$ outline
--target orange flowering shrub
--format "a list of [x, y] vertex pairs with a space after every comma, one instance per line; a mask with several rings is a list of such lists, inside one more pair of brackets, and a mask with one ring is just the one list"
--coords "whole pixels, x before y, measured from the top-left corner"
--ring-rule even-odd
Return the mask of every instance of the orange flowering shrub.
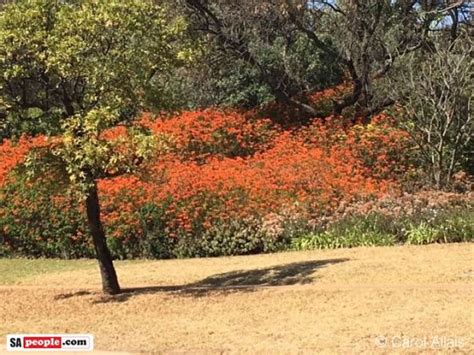
[[[404, 133], [390, 126], [390, 118], [381, 116], [368, 126], [344, 126], [341, 120], [329, 119], [325, 122], [316, 122], [311, 126], [292, 131], [275, 132], [269, 148], [245, 157], [226, 157], [219, 154], [207, 156], [205, 163], [190, 159], [184, 159], [175, 152], [147, 165], [140, 175], [101, 181], [99, 186], [103, 200], [104, 221], [114, 237], [138, 240], [146, 237], [146, 217], [142, 215], [143, 206], [161, 206], [166, 202], [166, 208], [160, 216], [162, 232], [171, 237], [198, 237], [214, 225], [253, 218], [261, 219], [272, 213], [283, 214], [298, 214], [300, 219], [315, 220], [320, 216], [330, 214], [344, 201], [383, 195], [398, 188], [397, 173], [402, 170], [403, 152], [406, 143]], [[397, 158], [399, 170], [391, 168]], [[155, 133], [163, 132], [155, 127]], [[376, 153], [380, 148], [380, 156]]]
[[329, 117], [324, 120], [315, 121], [310, 125], [302, 129], [300, 134], [308, 144], [320, 147], [328, 152], [335, 147], [340, 147], [350, 152], [357, 162], [365, 167], [364, 176], [375, 178], [397, 180], [403, 175], [409, 166], [410, 150], [414, 148], [407, 132], [397, 128], [394, 119], [384, 113], [372, 118], [371, 123], [367, 124], [350, 124], [341, 117]]
[[149, 115], [144, 115], [141, 124], [151, 129], [154, 133], [173, 137], [173, 142], [180, 157], [186, 160], [204, 160], [210, 157], [222, 156], [231, 157], [251, 155], [257, 151], [264, 150], [274, 133], [270, 120], [266, 119], [254, 120], [249, 119], [242, 114], [233, 111], [223, 112], [209, 109], [201, 111], [184, 112], [176, 116], [171, 117], [153, 118]]
[[[408, 145], [406, 133], [397, 129], [388, 116], [380, 115], [368, 125], [351, 125], [336, 117], [329, 117], [298, 128], [284, 129], [265, 119], [258, 119], [253, 113], [221, 112], [216, 109], [183, 113], [167, 118], [144, 115], [140, 124], [159, 136], [166, 136], [172, 147], [170, 151], [144, 163], [141, 172], [99, 181], [98, 185], [104, 222], [113, 252], [118, 257], [146, 256], [211, 255], [258, 252], [272, 250], [285, 243], [285, 238], [299, 228], [310, 228], [335, 211], [343, 203], [382, 196], [399, 189], [398, 179], [406, 167], [405, 151]], [[64, 235], [74, 242], [81, 255], [91, 255], [92, 251], [83, 219], [76, 217], [83, 215], [82, 202], [67, 198], [53, 188], [48, 191], [23, 181], [21, 187], [14, 181], [7, 183], [6, 174], [23, 161], [29, 150], [40, 144], [46, 144], [44, 138], [23, 139], [16, 146], [7, 140], [0, 147], [0, 184], [4, 199], [0, 206], [0, 234], [14, 245], [21, 235], [37, 239], [34, 249], [38, 255], [42, 246], [48, 245], [47, 256], [61, 256], [59, 247], [52, 243], [54, 236], [64, 244]], [[127, 137], [123, 126], [104, 132], [103, 139], [119, 141]], [[317, 95], [311, 100], [326, 100], [344, 89], [339, 88], [332, 92]], [[28, 198], [40, 200], [40, 205], [27, 202]], [[44, 204], [53, 206], [45, 210]], [[42, 224], [36, 220], [50, 221]], [[10, 198], [4, 198], [7, 190]]]
[[19, 172], [18, 174], [11, 174], [7, 184], [0, 189], [0, 254], [14, 254], [33, 257], [60, 257], [65, 258], [94, 257], [92, 241], [89, 237], [83, 209], [80, 202], [70, 194], [56, 194], [56, 181], [48, 177], [42, 177], [32, 182]]
[[32, 138], [22, 136], [17, 142], [14, 142], [7, 140], [0, 145], [0, 187], [5, 184], [10, 171], [23, 162], [27, 155], [32, 149], [47, 146], [52, 142], [43, 136]]
[[333, 108], [333, 101], [339, 100], [344, 96], [350, 93], [352, 89], [349, 83], [346, 82], [334, 87], [328, 88], [324, 90], [318, 91], [313, 93], [308, 96], [308, 100], [312, 107], [324, 114], [324, 116], [328, 115], [332, 112]]

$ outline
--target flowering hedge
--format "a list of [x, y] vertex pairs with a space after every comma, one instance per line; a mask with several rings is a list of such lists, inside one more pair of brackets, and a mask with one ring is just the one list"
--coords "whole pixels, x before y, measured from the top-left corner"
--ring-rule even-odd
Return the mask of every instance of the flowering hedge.
[[[171, 148], [168, 153], [146, 162], [139, 173], [99, 181], [103, 218], [113, 253], [119, 257], [153, 256], [160, 257], [254, 253], [279, 249], [301, 230], [312, 228], [346, 202], [383, 196], [399, 189], [399, 177], [406, 169], [407, 134], [396, 128], [389, 117], [381, 114], [368, 125], [348, 125], [342, 118], [328, 117], [304, 126], [289, 128], [249, 113], [228, 112], [205, 110], [183, 113], [169, 117], [153, 117], [148, 113], [140, 122], [157, 136], [166, 137]], [[3, 253], [71, 257], [92, 255], [81, 201], [57, 188], [54, 178], [43, 177], [41, 182], [29, 182], [18, 168], [30, 149], [49, 144], [50, 140], [39, 137], [34, 139], [23, 138], [16, 144], [6, 140], [0, 147], [0, 198], [0, 236], [4, 239]], [[115, 139], [125, 133], [119, 128], [106, 133], [102, 139]]]

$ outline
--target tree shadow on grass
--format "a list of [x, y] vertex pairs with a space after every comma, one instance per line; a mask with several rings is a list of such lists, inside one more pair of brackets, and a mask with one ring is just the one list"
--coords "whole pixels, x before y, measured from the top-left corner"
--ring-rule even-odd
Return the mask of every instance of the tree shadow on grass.
[[61, 300], [79, 296], [85, 296], [94, 294], [90, 291], [88, 291], [82, 290], [84, 291], [80, 291], [74, 292], [61, 294], [54, 296], [53, 300]]
[[116, 302], [123, 302], [136, 295], [145, 294], [163, 293], [165, 292], [188, 296], [200, 297], [215, 293], [253, 292], [261, 288], [272, 287], [296, 285], [302, 285], [312, 283], [314, 279], [314, 272], [319, 269], [329, 265], [348, 261], [349, 259], [344, 258], [313, 261], [308, 261], [274, 266], [266, 268], [247, 270], [241, 270], [213, 275], [196, 282], [184, 285], [170, 286], [159, 286], [143, 287], [123, 289], [123, 293], [113, 296], [105, 296], [93, 303]]

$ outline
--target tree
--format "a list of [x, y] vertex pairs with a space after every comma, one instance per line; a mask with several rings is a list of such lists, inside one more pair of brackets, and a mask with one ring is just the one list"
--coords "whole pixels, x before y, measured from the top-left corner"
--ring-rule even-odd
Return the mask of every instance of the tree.
[[[303, 97], [307, 93], [322, 89], [340, 82], [342, 74], [339, 64], [331, 54], [316, 47], [305, 35], [300, 33], [287, 21], [281, 1], [240, 0], [236, 1], [221, 0], [209, 1], [187, 0], [183, 2], [191, 34], [202, 40], [207, 49], [205, 58], [212, 63], [202, 68], [212, 72], [219, 80], [214, 85], [221, 88], [218, 93], [222, 91], [222, 86], [227, 85], [233, 86], [241, 92], [233, 95], [238, 98], [240, 93], [251, 94], [252, 99], [244, 101], [250, 102], [254, 100], [259, 103], [259, 98], [273, 98], [287, 105], [295, 107], [312, 116], [318, 116], [319, 112], [306, 103]], [[331, 42], [326, 40], [327, 47], [331, 47]]]
[[[44, 133], [55, 136], [55, 143], [47, 150], [36, 151], [31, 154], [27, 163], [32, 171], [38, 173], [59, 167], [70, 185], [84, 200], [88, 223], [98, 259], [104, 292], [110, 294], [120, 293], [120, 289], [102, 224], [97, 179], [127, 173], [141, 163], [154, 146], [154, 140], [143, 130], [133, 126], [133, 121], [140, 109], [149, 83], [156, 73], [168, 70], [174, 64], [176, 55], [172, 45], [181, 27], [179, 21], [169, 22], [163, 7], [155, 5], [153, 1], [131, 0], [84, 0], [80, 1], [40, 0], [24, 0], [3, 6], [0, 15], [0, 91], [0, 105], [4, 119], [4, 135], [18, 135], [22, 133]], [[120, 142], [124, 147], [117, 149], [117, 143], [103, 138], [104, 131], [121, 125], [128, 129], [127, 139]]]
[[420, 149], [423, 165], [427, 167], [432, 181], [438, 189], [449, 187], [454, 173], [463, 165], [471, 169], [473, 165], [472, 151], [473, 147], [472, 136], [474, 132], [474, 122], [472, 110], [474, 91], [473, 64], [472, 60], [473, 50], [473, 41], [467, 31], [461, 31], [453, 41], [442, 38], [433, 39], [432, 51], [421, 58], [413, 53], [403, 60], [403, 66], [397, 73], [397, 80], [392, 80], [392, 86], [399, 101], [402, 112], [401, 124], [409, 131]]
[[[455, 39], [460, 24], [469, 20], [468, 1], [450, 1], [372, 0], [363, 1], [351, 0], [240, 0], [236, 1], [220, 0], [185, 0], [191, 20], [198, 24], [197, 29], [204, 32], [226, 51], [257, 69], [278, 100], [298, 108], [314, 117], [319, 113], [297, 96], [309, 90], [288, 90], [293, 80], [294, 65], [285, 65], [276, 70], [274, 65], [268, 65], [259, 55], [254, 43], [269, 43], [277, 32], [281, 38], [299, 39], [303, 35], [307, 41], [306, 47], [312, 54], [328, 58], [332, 64], [326, 68], [326, 76], [336, 70], [343, 69], [352, 85], [351, 92], [333, 104], [333, 114], [340, 115], [345, 110], [353, 111], [354, 118], [367, 118], [393, 104], [393, 100], [384, 87], [393, 66], [399, 57], [410, 52], [429, 47], [428, 33], [439, 29], [439, 24], [450, 17], [450, 26], [445, 25]], [[280, 48], [280, 53], [288, 53], [286, 45]], [[279, 63], [285, 63], [283, 54]]]

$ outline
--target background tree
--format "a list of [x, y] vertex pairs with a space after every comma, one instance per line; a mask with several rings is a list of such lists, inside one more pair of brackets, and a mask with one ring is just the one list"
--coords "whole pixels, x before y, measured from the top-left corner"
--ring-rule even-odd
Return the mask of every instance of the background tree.
[[[412, 51], [421, 50], [430, 46], [428, 33], [446, 28], [455, 39], [460, 24], [469, 22], [471, 5], [466, 1], [414, 1], [400, 0], [396, 1], [316, 0], [268, 0], [264, 1], [246, 0], [233, 1], [221, 0], [186, 0], [185, 3], [190, 21], [196, 30], [206, 33], [209, 39], [224, 52], [232, 55], [227, 57], [235, 62], [244, 61], [258, 72], [276, 99], [283, 103], [297, 107], [314, 117], [319, 113], [297, 95], [316, 89], [329, 82], [309, 80], [308, 71], [313, 71], [313, 78], [334, 78], [334, 74], [343, 70], [352, 85], [352, 90], [348, 95], [334, 102], [333, 113], [338, 115], [347, 109], [356, 117], [367, 118], [393, 104], [394, 100], [386, 89], [386, 78], [390, 75], [392, 67], [399, 57]], [[300, 62], [288, 60], [289, 53], [297, 53], [296, 42], [304, 47], [306, 55], [298, 55]], [[262, 54], [267, 47], [275, 48], [278, 54], [273, 61], [267, 61]], [[302, 58], [326, 58], [322, 61], [323, 67], [309, 65]], [[297, 65], [308, 69], [303, 74]]]
[[[187, 0], [183, 1], [191, 35], [200, 39], [206, 47], [203, 58], [206, 63], [204, 69], [216, 78], [211, 85], [218, 93], [216, 103], [226, 102], [226, 97], [232, 97], [231, 102], [246, 106], [251, 106], [273, 98], [287, 105], [296, 107], [313, 116], [318, 115], [317, 111], [307, 104], [303, 98], [304, 94], [341, 82], [341, 68], [330, 53], [320, 50], [304, 35], [298, 32], [287, 20], [284, 15], [284, 9], [281, 2], [248, 0], [230, 1], [226, 0], [206, 1]], [[329, 48], [332, 42], [327, 38], [325, 42]], [[219, 92], [230, 93], [220, 97]]]
[[432, 52], [424, 54], [422, 59], [419, 54], [412, 53], [404, 59], [397, 71], [397, 79], [390, 82], [395, 90], [394, 96], [399, 98], [399, 103], [402, 110], [400, 122], [410, 133], [420, 149], [422, 165], [427, 167], [432, 181], [438, 189], [448, 187], [451, 182], [453, 173], [460, 168], [472, 169], [473, 163], [473, 147], [472, 136], [474, 132], [474, 122], [472, 111], [474, 92], [473, 61], [473, 41], [466, 30], [455, 37], [452, 41], [445, 38], [437, 38], [432, 40]]
[[[285, 0], [289, 19], [299, 30], [307, 35], [316, 46], [324, 50], [333, 52], [322, 40], [322, 34], [329, 32], [333, 36], [336, 49], [335, 56], [345, 69], [352, 84], [352, 92], [334, 104], [334, 114], [340, 114], [347, 108], [354, 107], [355, 117], [367, 118], [395, 102], [391, 96], [385, 89], [387, 82], [386, 78], [390, 77], [392, 68], [400, 57], [413, 51], [429, 48], [430, 44], [429, 33], [439, 28], [441, 23], [453, 12], [466, 14], [467, 1], [410, 1], [404, 0], [392, 1], [358, 0], [317, 1]], [[451, 29], [455, 26], [447, 26]]]
[[[62, 170], [70, 185], [85, 201], [88, 222], [100, 267], [104, 292], [113, 294], [121, 291], [106, 240], [101, 218], [97, 179], [129, 172], [141, 162], [154, 147], [154, 140], [144, 131], [133, 126], [133, 120], [141, 108], [149, 82], [158, 72], [168, 70], [175, 62], [176, 55], [172, 45], [181, 27], [179, 21], [170, 22], [163, 7], [155, 5], [153, 1], [131, 0], [91, 0], [77, 1], [27, 0], [4, 6], [0, 14], [0, 104], [2, 108], [4, 135], [47, 133], [56, 137], [50, 148], [33, 152], [27, 164], [35, 174], [47, 173], [54, 169]], [[127, 139], [120, 142], [123, 146], [117, 150], [117, 143], [103, 138], [103, 131], [121, 125], [128, 129]]]

